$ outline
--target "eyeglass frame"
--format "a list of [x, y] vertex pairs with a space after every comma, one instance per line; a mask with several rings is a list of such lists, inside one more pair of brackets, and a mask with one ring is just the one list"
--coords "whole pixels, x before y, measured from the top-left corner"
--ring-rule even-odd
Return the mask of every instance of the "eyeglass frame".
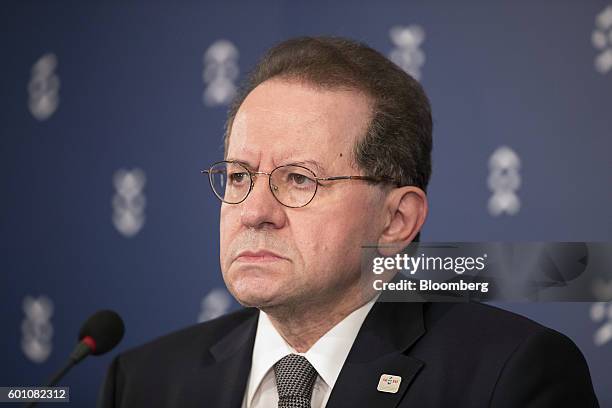
[[[229, 161], [224, 160], [213, 163], [209, 168], [200, 171], [201, 174], [208, 174], [209, 182], [214, 194], [223, 202], [231, 205], [243, 203], [254, 188], [254, 175], [258, 175], [262, 174], [268, 176], [268, 182], [270, 190], [274, 198], [282, 205], [289, 208], [302, 208], [309, 204], [315, 197], [321, 181], [354, 180], [362, 180], [377, 183], [389, 183], [401, 186], [396, 180], [390, 177], [376, 177], [356, 175], [321, 177], [316, 176], [313, 170], [299, 164], [286, 164], [278, 166], [268, 173], [268, 172], [250, 170], [246, 164], [236, 160]], [[281, 167], [298, 167], [308, 171], [314, 176], [312, 180], [316, 181], [315, 190], [309, 201], [302, 205], [298, 206], [290, 206], [280, 201], [274, 192], [271, 180], [271, 175]], [[222, 163], [237, 164], [244, 168], [249, 175], [250, 182], [249, 189], [242, 200], [234, 203], [228, 202], [221, 198], [213, 185], [212, 175], [211, 171], [213, 167]]]

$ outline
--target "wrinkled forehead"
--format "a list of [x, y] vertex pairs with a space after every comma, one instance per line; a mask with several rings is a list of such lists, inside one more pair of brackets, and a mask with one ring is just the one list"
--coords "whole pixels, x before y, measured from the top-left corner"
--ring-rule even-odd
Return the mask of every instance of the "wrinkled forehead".
[[274, 163], [290, 160], [316, 160], [332, 166], [339, 161], [343, 164], [349, 164], [355, 142], [365, 134], [370, 118], [370, 110], [367, 99], [361, 94], [355, 91], [320, 91], [295, 85], [291, 87], [286, 84], [274, 84], [261, 89], [257, 88], [245, 100], [233, 121], [226, 154], [227, 158], [242, 158], [257, 162], [262, 161], [270, 161]]
[[286, 107], [279, 109], [273, 107], [261, 106], [250, 106], [238, 111], [232, 125], [231, 134], [231, 139], [237, 142], [257, 136], [261, 134], [268, 134], [281, 136], [281, 132], [286, 132], [290, 130], [297, 136], [304, 136], [308, 134], [329, 134], [333, 133], [334, 124], [331, 116], [320, 110], [306, 110], [305, 108], [293, 107]]

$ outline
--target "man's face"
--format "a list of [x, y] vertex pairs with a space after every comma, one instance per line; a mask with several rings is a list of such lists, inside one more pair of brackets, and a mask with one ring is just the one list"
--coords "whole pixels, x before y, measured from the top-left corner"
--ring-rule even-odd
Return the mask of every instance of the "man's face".
[[[303, 208], [288, 208], [278, 202], [270, 191], [267, 175], [258, 175], [250, 195], [240, 204], [222, 204], [220, 224], [220, 259], [224, 280], [229, 290], [241, 304], [265, 309], [276, 306], [288, 306], [326, 301], [355, 293], [360, 274], [361, 245], [376, 243], [380, 230], [383, 195], [379, 187], [356, 181], [321, 182], [314, 199]], [[270, 172], [279, 165], [298, 163], [310, 169], [319, 177], [364, 174], [352, 164], [352, 150], [357, 140], [365, 135], [371, 116], [367, 97], [357, 91], [321, 90], [296, 82], [273, 79], [258, 86], [246, 98], [234, 119], [227, 150], [227, 160], [238, 160], [249, 164], [250, 170]]]

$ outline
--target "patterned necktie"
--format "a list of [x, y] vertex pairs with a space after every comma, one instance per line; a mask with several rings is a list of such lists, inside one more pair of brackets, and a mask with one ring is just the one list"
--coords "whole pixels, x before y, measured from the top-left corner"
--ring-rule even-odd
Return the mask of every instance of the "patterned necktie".
[[277, 362], [274, 366], [274, 370], [276, 378], [276, 383], [279, 397], [278, 408], [311, 408], [311, 400], [314, 384], [318, 373], [305, 357], [295, 354], [289, 354]]

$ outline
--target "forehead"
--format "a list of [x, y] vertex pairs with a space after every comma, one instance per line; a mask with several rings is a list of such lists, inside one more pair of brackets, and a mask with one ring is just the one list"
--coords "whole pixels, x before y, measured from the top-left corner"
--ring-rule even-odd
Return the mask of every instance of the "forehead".
[[270, 80], [261, 84], [252, 91], [243, 102], [233, 121], [228, 147], [227, 156], [257, 162], [270, 160], [274, 163], [289, 160], [315, 160], [328, 164], [349, 161], [354, 143], [365, 134], [371, 117], [371, 110], [368, 98], [361, 92], [354, 90], [324, 90], [294, 81]]

